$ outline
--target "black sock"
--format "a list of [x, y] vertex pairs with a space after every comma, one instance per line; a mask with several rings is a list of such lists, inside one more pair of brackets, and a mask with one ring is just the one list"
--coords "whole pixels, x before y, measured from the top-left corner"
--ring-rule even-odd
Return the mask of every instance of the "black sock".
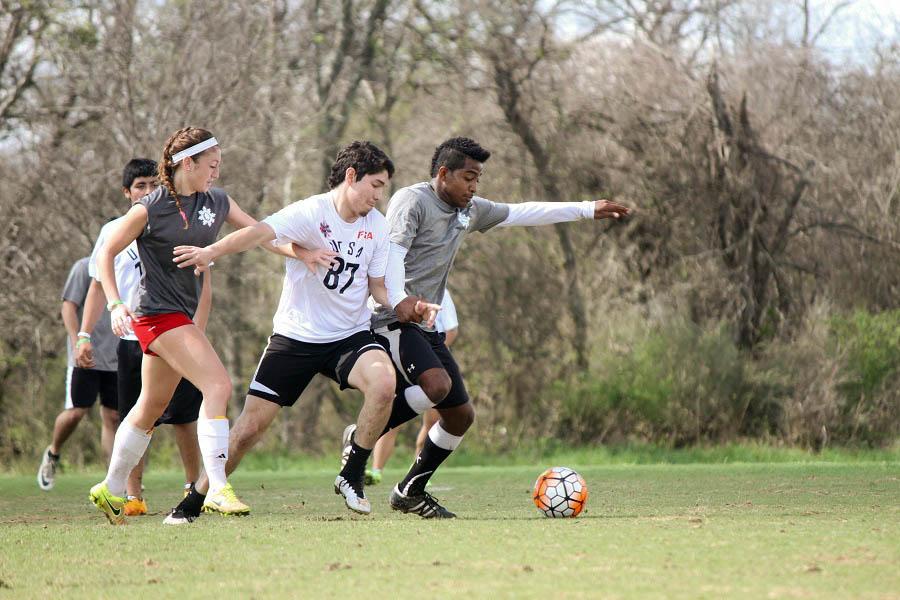
[[355, 436], [351, 441], [351, 449], [346, 463], [339, 474], [350, 482], [361, 481], [364, 477], [365, 467], [368, 459], [373, 449], [365, 449], [359, 446], [355, 441]]
[[405, 398], [405, 393], [402, 391], [395, 396], [393, 403], [392, 410], [387, 424], [381, 435], [383, 435], [390, 430], [399, 426], [417, 417], [419, 413], [416, 413], [409, 405]]
[[182, 510], [186, 515], [199, 516], [204, 500], [205, 502], [206, 495], [198, 493], [192, 485], [191, 488], [187, 496], [184, 497], [176, 508]]
[[398, 485], [400, 492], [407, 496], [421, 494], [425, 489], [426, 484], [435, 471], [453, 451], [436, 446], [430, 437], [426, 437], [423, 448], [407, 475]]
[[48, 448], [47, 452], [48, 456], [54, 461], [58, 461], [60, 458], [60, 454], [56, 454], [52, 453]]

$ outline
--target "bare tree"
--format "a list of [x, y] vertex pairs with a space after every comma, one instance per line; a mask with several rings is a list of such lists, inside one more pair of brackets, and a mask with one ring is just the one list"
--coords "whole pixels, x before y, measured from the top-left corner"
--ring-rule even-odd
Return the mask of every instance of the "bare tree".
[[348, 126], [362, 82], [368, 75], [379, 50], [385, 19], [392, 0], [341, 0], [339, 6], [316, 0], [308, 4], [308, 16], [313, 32], [313, 62], [316, 97], [319, 114], [318, 137], [322, 169], [322, 181], [327, 181], [331, 165]]

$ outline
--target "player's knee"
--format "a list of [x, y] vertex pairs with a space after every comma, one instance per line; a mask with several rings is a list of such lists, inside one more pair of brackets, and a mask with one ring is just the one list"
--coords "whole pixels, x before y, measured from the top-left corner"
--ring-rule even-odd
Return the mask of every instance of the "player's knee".
[[117, 428], [120, 422], [120, 418], [118, 412], [114, 410], [103, 410], [103, 420], [104, 424], [108, 426], [113, 428]]
[[232, 432], [231, 438], [233, 442], [242, 448], [253, 445], [267, 429], [272, 420], [263, 415], [252, 412], [243, 412], [235, 423]]
[[229, 377], [224, 377], [212, 381], [201, 389], [204, 400], [210, 399], [215, 401], [227, 403], [231, 396], [233, 387]]
[[475, 409], [471, 402], [469, 402], [459, 407], [462, 409], [459, 414], [459, 425], [464, 431], [469, 429], [474, 424], [475, 418]]
[[88, 409], [83, 407], [76, 407], [69, 409], [69, 414], [72, 419], [80, 420], [86, 416], [88, 412]]
[[264, 432], [265, 428], [260, 420], [252, 417], [251, 418], [243, 419], [235, 426], [233, 439], [236, 445], [242, 448], [253, 444], [258, 437]]
[[434, 405], [438, 404], [444, 400], [450, 392], [452, 386], [452, 382], [446, 371], [440, 370], [434, 370], [434, 371], [423, 375], [418, 382], [429, 399]]
[[383, 369], [374, 374], [370, 382], [371, 396], [381, 403], [392, 403], [395, 394], [396, 386], [396, 377], [393, 368], [389, 369]]

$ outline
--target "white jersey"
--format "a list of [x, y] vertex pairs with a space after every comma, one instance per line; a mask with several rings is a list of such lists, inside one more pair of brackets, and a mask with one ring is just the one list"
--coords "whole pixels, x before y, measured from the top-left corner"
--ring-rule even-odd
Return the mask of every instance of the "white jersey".
[[369, 292], [368, 277], [385, 277], [389, 241], [389, 232], [385, 217], [375, 209], [352, 223], [345, 222], [336, 211], [334, 192], [327, 192], [294, 203], [263, 220], [275, 231], [277, 245], [294, 242], [307, 249], [329, 249], [339, 254], [330, 270], [318, 265], [312, 272], [301, 260], [286, 258], [286, 271], [281, 298], [273, 321], [275, 333], [303, 342], [316, 343], [334, 342], [370, 328], [371, 311], [367, 303]]
[[455, 305], [450, 294], [449, 289], [445, 288], [444, 294], [440, 304], [441, 308], [436, 318], [434, 326], [437, 331], [445, 333], [458, 328], [459, 324]]
[[[114, 257], [114, 270], [117, 287], [121, 298], [130, 309], [134, 309], [142, 274], [142, 268], [136, 241], [132, 241], [127, 248]], [[123, 220], [124, 216], [109, 222], [102, 227], [90, 257], [88, 267], [88, 272], [91, 278], [101, 281], [97, 263], [98, 255], [111, 231]], [[120, 337], [123, 339], [137, 341], [137, 337], [132, 333]]]

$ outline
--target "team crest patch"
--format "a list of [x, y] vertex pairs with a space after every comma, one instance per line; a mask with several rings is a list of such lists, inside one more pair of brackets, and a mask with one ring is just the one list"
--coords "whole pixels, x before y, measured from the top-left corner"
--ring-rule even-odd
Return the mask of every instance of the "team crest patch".
[[325, 238], [329, 238], [332, 232], [330, 226], [324, 221], [322, 221], [319, 226], [320, 231]]
[[458, 211], [458, 221], [464, 228], [468, 228], [469, 223], [470, 221], [470, 217], [468, 211], [464, 212], [462, 211]]
[[198, 214], [199, 219], [202, 224], [208, 227], [212, 227], [213, 223], [215, 222], [216, 214], [211, 211], [208, 207], [203, 207]]

